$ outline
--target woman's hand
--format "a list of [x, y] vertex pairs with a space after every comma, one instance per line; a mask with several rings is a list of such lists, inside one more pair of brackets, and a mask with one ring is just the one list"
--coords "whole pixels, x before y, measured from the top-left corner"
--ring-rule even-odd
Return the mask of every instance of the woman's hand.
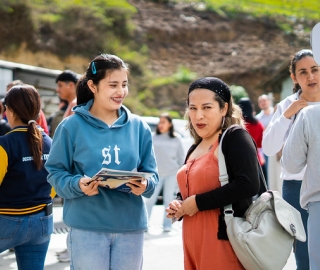
[[84, 177], [79, 180], [79, 186], [82, 191], [88, 196], [93, 196], [98, 194], [99, 192], [98, 188], [99, 184], [99, 181], [93, 181], [88, 184], [87, 183], [92, 179], [90, 178]]
[[143, 181], [131, 180], [125, 185], [129, 186], [131, 189], [131, 193], [138, 196], [144, 194], [142, 193], [146, 190], [147, 184], [147, 180], [145, 179], [141, 180]]
[[181, 206], [177, 211], [175, 215], [176, 218], [179, 219], [184, 215], [192, 216], [196, 214], [199, 210], [196, 203], [195, 196], [197, 195], [193, 195], [184, 200]]
[[183, 202], [178, 200], [174, 200], [170, 202], [168, 207], [165, 210], [167, 213], [166, 217], [171, 219], [175, 218], [175, 215], [177, 211], [181, 208], [181, 203]]
[[298, 99], [300, 100], [296, 100], [290, 104], [288, 108], [285, 110], [284, 115], [287, 119], [289, 119], [303, 108], [307, 106], [309, 106], [308, 105], [307, 101], [303, 99]]

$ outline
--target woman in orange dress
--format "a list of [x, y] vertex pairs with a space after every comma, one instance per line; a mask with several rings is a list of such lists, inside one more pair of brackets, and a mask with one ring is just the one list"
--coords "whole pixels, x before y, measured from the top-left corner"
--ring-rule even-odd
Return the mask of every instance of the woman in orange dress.
[[[252, 197], [259, 191], [259, 170], [255, 146], [250, 136], [245, 130], [240, 108], [233, 102], [229, 88], [220, 78], [208, 77], [194, 81], [190, 86], [187, 101], [187, 114], [189, 121], [189, 127], [191, 134], [195, 140], [195, 144], [189, 149], [185, 163], [177, 173], [177, 177], [181, 198], [171, 202], [166, 210], [168, 218], [179, 219], [183, 218], [183, 232], [184, 266], [186, 270], [229, 269], [244, 269], [234, 252], [227, 237], [226, 226], [223, 215], [223, 206], [233, 203], [234, 216], [242, 217], [252, 201]], [[222, 146], [222, 150], [224, 154], [230, 182], [221, 188], [219, 180], [218, 153], [219, 138], [223, 131], [234, 124], [239, 124], [227, 131]]]

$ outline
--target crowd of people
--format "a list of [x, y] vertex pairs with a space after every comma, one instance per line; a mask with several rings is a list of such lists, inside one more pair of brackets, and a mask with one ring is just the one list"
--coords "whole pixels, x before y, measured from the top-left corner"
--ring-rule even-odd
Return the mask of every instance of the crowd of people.
[[[92, 59], [81, 78], [72, 70], [65, 70], [56, 79], [59, 102], [57, 110], [46, 119], [41, 107], [41, 97], [34, 87], [17, 80], [8, 84], [7, 92], [0, 105], [0, 233], [0, 252], [13, 248], [19, 269], [43, 269], [53, 227], [52, 208], [53, 197], [60, 196], [63, 200], [63, 220], [70, 229], [66, 240], [67, 250], [57, 256], [60, 261], [70, 261], [70, 269], [142, 269], [144, 238], [153, 207], [162, 191], [165, 210], [163, 221], [163, 233], [170, 232], [172, 223], [182, 221], [182, 235], [185, 270], [224, 269], [244, 269], [233, 250], [227, 236], [223, 207], [232, 203], [235, 217], [242, 217], [257, 196], [265, 191], [258, 176], [261, 165], [269, 189], [278, 191], [284, 199], [300, 212], [307, 235], [307, 242], [297, 242], [295, 248], [297, 270], [320, 269], [318, 225], [320, 221], [317, 214], [320, 209], [320, 190], [317, 180], [320, 170], [316, 163], [320, 141], [317, 135], [320, 99], [320, 71], [311, 50], [303, 49], [292, 57], [289, 70], [294, 86], [292, 94], [276, 105], [268, 94], [259, 95], [257, 102], [260, 111], [256, 112], [254, 102], [249, 98], [242, 98], [235, 104], [229, 86], [219, 78], [213, 77], [200, 78], [191, 83], [186, 96], [186, 112], [187, 128], [195, 142], [185, 156], [180, 137], [175, 131], [171, 115], [165, 112], [159, 116], [159, 122], [153, 134], [145, 122], [122, 104], [128, 94], [129, 65], [115, 55], [101, 54]], [[131, 179], [125, 184], [130, 192], [122, 192], [102, 187], [99, 181], [90, 179], [103, 167], [123, 171], [134, 171], [151, 173], [151, 177], [140, 180]], [[219, 179], [218, 152], [221, 135], [226, 132], [222, 145], [230, 182], [221, 187]]]

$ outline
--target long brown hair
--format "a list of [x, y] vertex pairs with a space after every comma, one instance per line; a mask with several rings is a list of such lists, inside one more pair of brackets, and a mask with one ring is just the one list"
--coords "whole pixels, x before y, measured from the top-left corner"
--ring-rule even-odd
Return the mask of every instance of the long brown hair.
[[42, 154], [43, 142], [43, 138], [41, 132], [38, 128], [35, 122], [39, 117], [41, 106], [41, 101], [40, 96], [36, 89], [31, 85], [17, 85], [12, 87], [7, 93], [5, 97], [5, 103], [8, 109], [9, 109], [14, 113], [15, 117], [19, 118], [23, 124], [28, 125], [27, 134], [27, 139], [28, 145], [36, 167], [39, 171], [43, 167]]

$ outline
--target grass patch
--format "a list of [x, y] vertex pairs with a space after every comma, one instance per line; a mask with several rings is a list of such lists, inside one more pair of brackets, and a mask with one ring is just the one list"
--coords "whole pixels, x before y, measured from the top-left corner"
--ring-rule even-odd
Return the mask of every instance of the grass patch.
[[197, 74], [191, 71], [187, 68], [182, 66], [179, 66], [176, 72], [170, 76], [166, 77], [159, 77], [152, 80], [151, 84], [153, 87], [157, 87], [166, 85], [171, 84], [185, 83], [189, 83], [196, 79], [197, 75]]
[[236, 0], [238, 1], [230, 0], [186, 0], [184, 1], [173, 1], [171, 2], [188, 3], [197, 3], [197, 6], [201, 6], [201, 9], [211, 10], [216, 12], [219, 14], [226, 14], [232, 17], [232, 14], [243, 13], [250, 14], [256, 17], [267, 16], [275, 17], [277, 16], [281, 16], [310, 19], [319, 20], [320, 16], [320, 1], [312, 0]]
[[248, 94], [245, 88], [241, 86], [233, 85], [231, 85], [230, 88], [232, 94], [233, 100], [234, 98], [235, 103], [238, 103], [239, 100], [244, 97], [248, 97]]
[[99, 12], [99, 9], [102, 10], [106, 8], [113, 8], [125, 10], [128, 12], [134, 13], [136, 12], [136, 8], [128, 3], [128, 1], [124, 0], [27, 0], [27, 1], [33, 8], [38, 9], [57, 9], [61, 8], [63, 9], [71, 6], [72, 7], [87, 7], [96, 8], [96, 11]]

